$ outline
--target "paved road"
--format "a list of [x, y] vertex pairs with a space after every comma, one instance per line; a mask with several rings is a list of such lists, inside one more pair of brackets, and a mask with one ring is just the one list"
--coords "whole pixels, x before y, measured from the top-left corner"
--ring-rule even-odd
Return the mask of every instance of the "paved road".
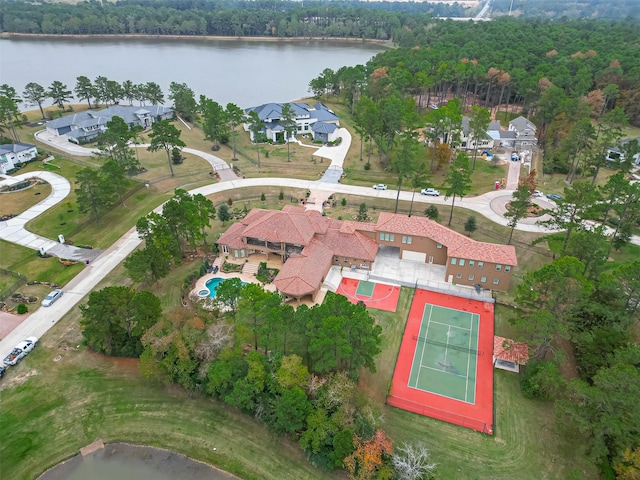
[[[14, 330], [0, 341], [0, 358], [4, 358], [19, 341], [29, 336], [41, 337], [54, 324], [76, 305], [110, 272], [126, 258], [141, 242], [135, 230], [131, 229], [63, 288], [66, 294], [51, 307], [39, 309], [31, 315]], [[209, 195], [238, 188], [262, 186], [291, 187], [316, 191], [320, 194], [340, 193], [391, 199], [395, 199], [397, 192], [392, 190], [373, 190], [372, 188], [323, 182], [281, 178], [253, 178], [231, 180], [201, 187], [190, 191], [193, 194]], [[472, 210], [501, 225], [506, 225], [507, 221], [503, 216], [505, 206], [513, 192], [505, 190], [497, 190], [475, 197], [456, 199], [456, 205]], [[24, 229], [25, 219], [20, 228], [0, 228], [0, 238], [9, 238], [4, 235], [11, 232], [15, 242], [33, 248], [37, 248], [30, 239], [31, 234]], [[451, 205], [450, 198], [415, 195], [414, 202], [418, 204], [431, 204]], [[520, 222], [517, 230], [533, 232], [545, 232], [544, 228], [534, 223]], [[51, 204], [48, 208], [63, 199], [62, 193], [65, 187], [58, 184], [60, 176], [50, 177], [56, 184], [56, 202]], [[39, 203], [19, 217], [24, 218], [32, 218], [43, 211]], [[411, 201], [412, 192], [401, 191], [400, 200]], [[633, 237], [632, 242], [640, 245], [640, 237]], [[21, 236], [15, 233], [21, 229]], [[71, 191], [68, 186], [67, 194]]]

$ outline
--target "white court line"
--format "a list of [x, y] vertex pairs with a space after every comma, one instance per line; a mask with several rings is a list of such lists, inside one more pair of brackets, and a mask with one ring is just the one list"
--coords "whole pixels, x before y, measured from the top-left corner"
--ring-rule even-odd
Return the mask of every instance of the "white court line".
[[455, 328], [466, 331], [469, 331], [469, 329], [464, 327], [460, 327], [455, 325], [451, 325], [447, 323], [437, 322], [439, 321], [433, 320], [432, 319], [432, 323], [448, 326], [451, 328]]
[[[472, 314], [470, 321], [470, 331], [468, 345], [469, 350], [468, 357], [466, 376], [465, 396], [465, 400], [466, 402], [468, 397], [469, 377], [469, 372], [471, 353], [471, 342], [473, 327], [473, 316]], [[477, 359], [476, 361], [476, 366], [477, 364]]]
[[451, 372], [448, 372], [443, 369], [438, 369], [433, 367], [427, 366], [423, 366], [422, 368], [433, 370], [439, 372], [444, 373], [448, 375], [451, 375], [462, 378], [466, 378], [466, 377], [460, 374], [456, 374]]
[[[418, 340], [420, 339], [422, 330], [424, 325], [424, 321], [425, 313], [427, 307], [432, 307], [432, 305], [424, 303], [426, 304], [423, 307], [423, 314], [421, 320], [420, 326], [416, 341], [416, 348], [414, 351], [414, 357], [411, 366], [410, 373], [408, 381], [408, 386], [409, 386], [412, 376], [413, 371], [415, 366], [415, 361], [417, 352]], [[425, 346], [423, 342], [422, 349], [422, 353], [423, 355]], [[420, 365], [417, 367], [420, 368]], [[418, 375], [419, 377], [419, 370]], [[416, 384], [417, 387], [417, 381]]]
[[[423, 347], [420, 361], [419, 368], [416, 380], [416, 386], [420, 385], [419, 384], [419, 379], [421, 370], [423, 367], [423, 361], [424, 351], [426, 347], [426, 343], [424, 341], [423, 343]], [[430, 304], [430, 309], [429, 318], [427, 324], [427, 328], [425, 332], [425, 338], [429, 337], [428, 336], [428, 332], [431, 320], [431, 316], [433, 312], [433, 308]], [[421, 336], [418, 336], [418, 341], [420, 337]], [[424, 315], [423, 317], [423, 323], [424, 321]]]

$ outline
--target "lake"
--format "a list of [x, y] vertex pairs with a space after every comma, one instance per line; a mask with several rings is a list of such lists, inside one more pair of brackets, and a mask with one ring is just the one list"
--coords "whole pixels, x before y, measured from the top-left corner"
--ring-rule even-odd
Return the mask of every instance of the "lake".
[[326, 68], [336, 70], [341, 67], [364, 64], [376, 54], [385, 50], [384, 46], [373, 43], [330, 40], [266, 41], [262, 40], [182, 38], [177, 39], [155, 38], [40, 38], [0, 38], [0, 56], [2, 60], [0, 83], [12, 86], [21, 95], [27, 82], [35, 82], [46, 88], [55, 80], [61, 81], [71, 90], [75, 89], [76, 77], [84, 75], [93, 80], [100, 75], [119, 82], [130, 80], [135, 83], [156, 82], [162, 87], [168, 105], [168, 87], [171, 82], [185, 83], [195, 91], [197, 101], [201, 93], [223, 105], [232, 102], [243, 108], [270, 102], [288, 102], [309, 96], [308, 83]]

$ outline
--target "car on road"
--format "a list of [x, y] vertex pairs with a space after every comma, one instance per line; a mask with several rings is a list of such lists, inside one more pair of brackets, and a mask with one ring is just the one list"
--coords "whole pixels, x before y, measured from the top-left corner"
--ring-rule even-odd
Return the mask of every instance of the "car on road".
[[63, 295], [63, 291], [60, 289], [56, 289], [51, 292], [46, 296], [42, 302], [42, 306], [47, 307], [49, 307]]
[[387, 190], [387, 185], [385, 184], [375, 184], [374, 186], [373, 184], [373, 189], [380, 190]]
[[29, 337], [22, 341], [4, 358], [3, 363], [8, 366], [12, 366], [15, 365], [23, 358], [34, 349], [38, 342], [38, 338], [34, 337]]
[[546, 197], [551, 200], [557, 201], [562, 199], [562, 196], [558, 194], [556, 194], [550, 193], [552, 194], [547, 194]]
[[535, 197], [542, 197], [544, 196], [543, 192], [542, 192], [538, 190], [534, 190], [533, 195]]
[[427, 189], [422, 189], [421, 192], [422, 195], [434, 196], [438, 196], [440, 195], [440, 191], [433, 188], [425, 188]]

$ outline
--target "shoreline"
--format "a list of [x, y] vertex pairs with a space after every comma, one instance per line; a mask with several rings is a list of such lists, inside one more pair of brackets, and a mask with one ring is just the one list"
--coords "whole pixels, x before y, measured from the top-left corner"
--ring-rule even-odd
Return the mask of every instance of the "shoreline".
[[303, 41], [365, 43], [385, 46], [390, 49], [396, 48], [394, 42], [387, 40], [367, 39], [347, 37], [273, 37], [261, 36], [257, 37], [247, 36], [176, 35], [124, 34], [36, 34], [9, 32], [1, 32], [0, 39], [19, 38], [48, 39], [58, 38], [63, 39], [155, 39], [208, 41], [212, 40], [231, 41], [236, 41], [241, 40], [245, 41], [268, 42], [299, 42]]
[[[138, 462], [151, 469], [181, 475], [180, 478], [187, 478], [213, 480], [243, 480], [239, 477], [206, 462], [167, 448], [147, 445], [137, 445], [132, 443], [115, 441], [111, 443], [106, 443], [103, 447], [85, 456], [81, 452], [77, 452], [64, 459], [47, 469], [35, 478], [39, 480], [62, 480], [66, 478], [76, 470], [81, 467], [86, 456], [91, 463], [91, 458], [100, 458], [108, 461], [116, 459], [122, 462]], [[191, 472], [192, 477], [183, 477], [184, 472]]]

